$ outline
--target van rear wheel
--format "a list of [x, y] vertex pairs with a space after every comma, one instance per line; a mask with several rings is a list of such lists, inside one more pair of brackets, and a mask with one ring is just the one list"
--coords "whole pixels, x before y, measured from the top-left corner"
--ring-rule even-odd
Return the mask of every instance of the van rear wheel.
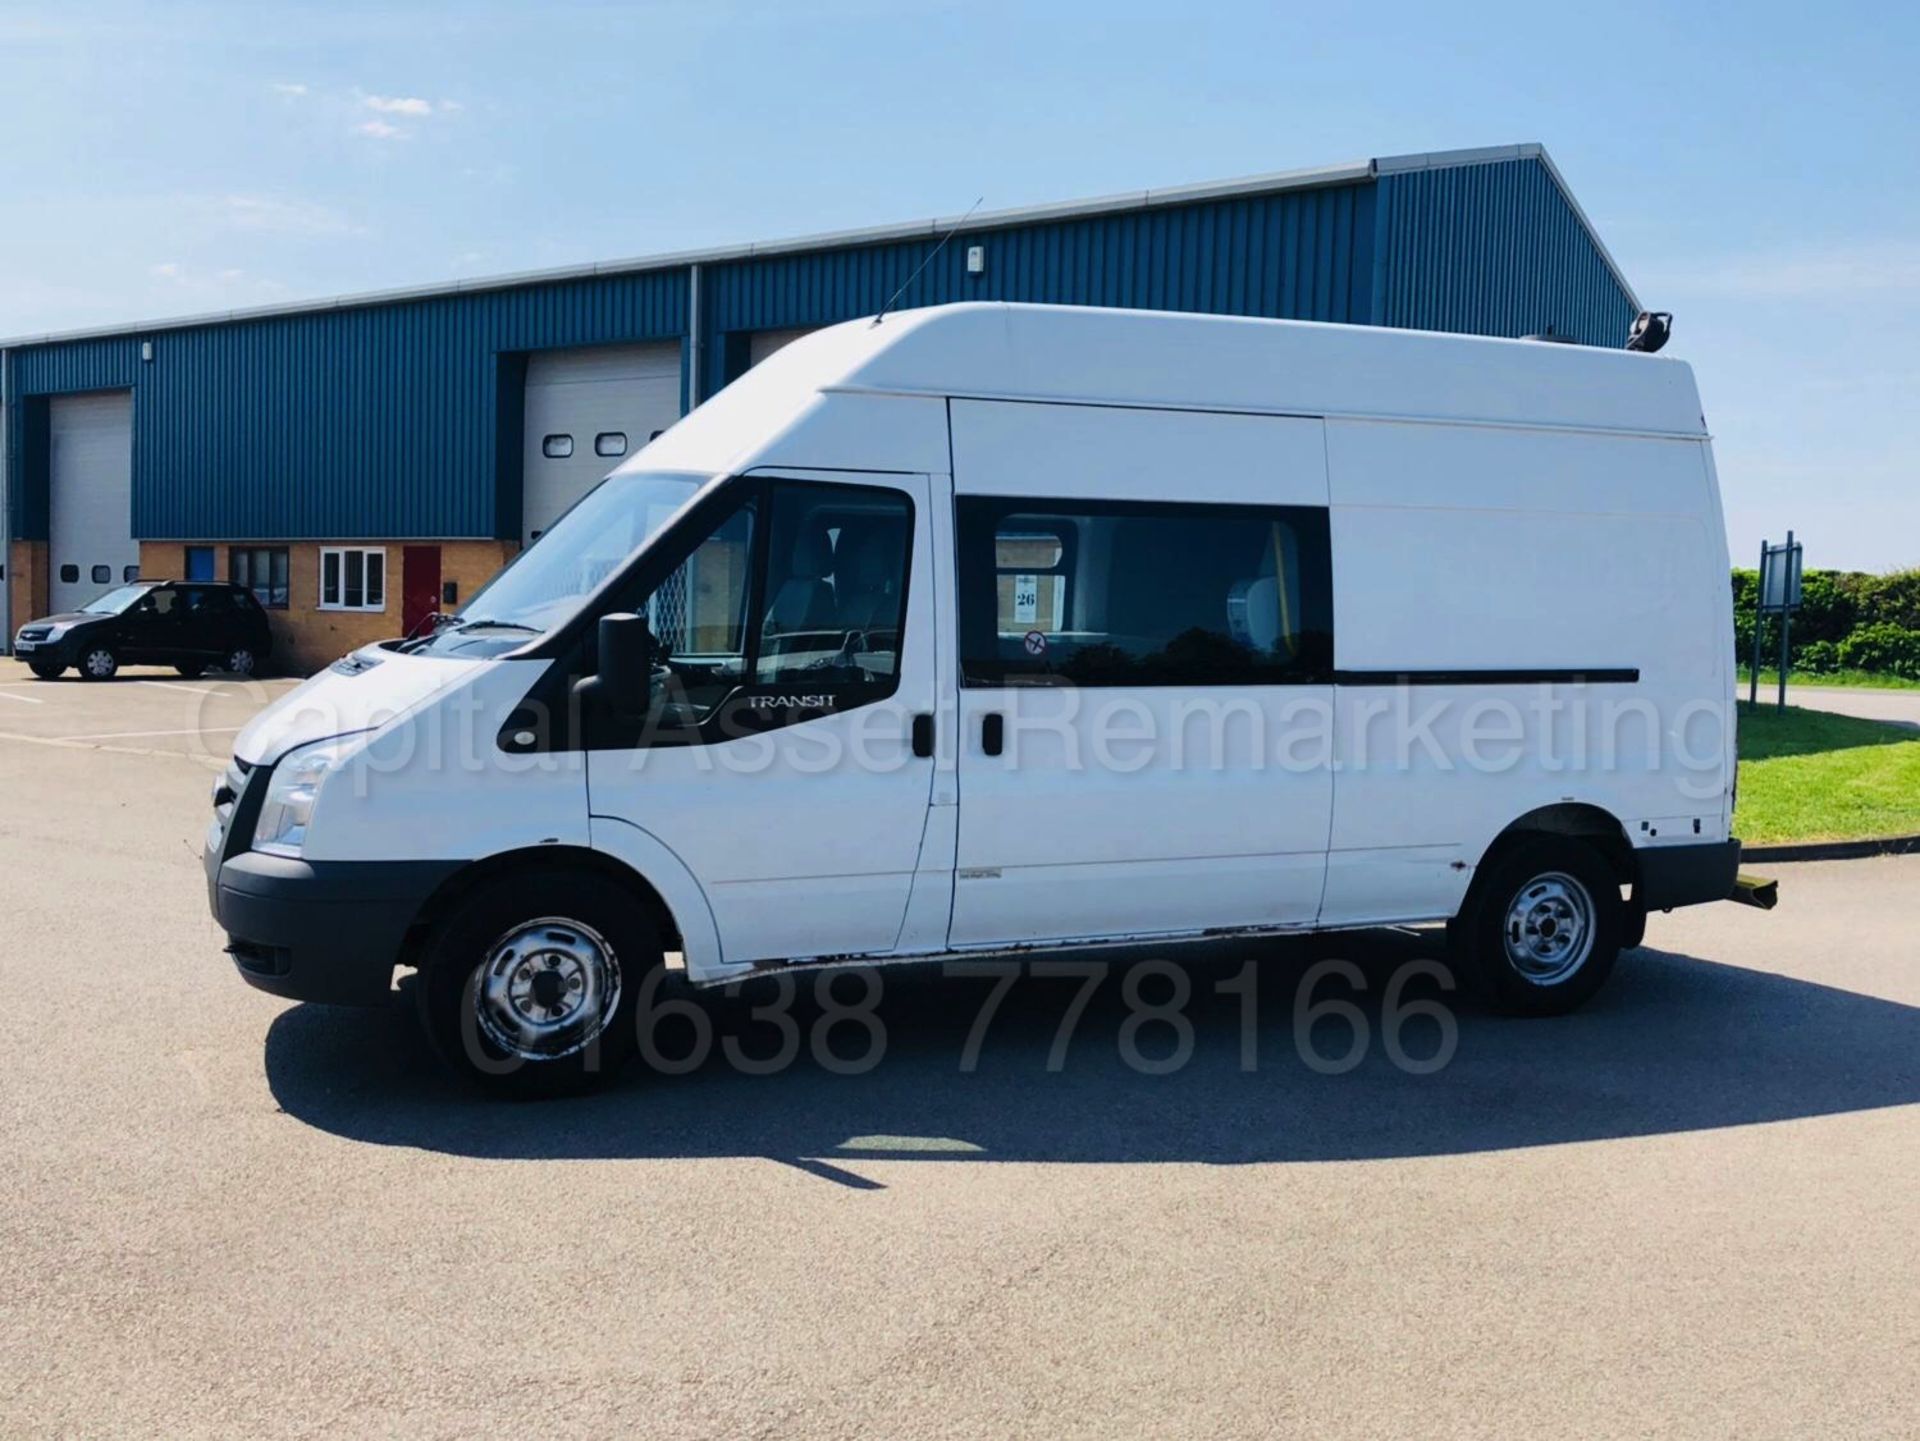
[[635, 1001], [650, 972], [665, 963], [656, 927], [632, 895], [609, 878], [589, 872], [543, 869], [493, 880], [461, 901], [430, 938], [416, 993], [424, 1025], [441, 1059], [466, 1080], [499, 1097], [529, 1098], [573, 1094], [593, 1089], [615, 1073], [635, 1046]]
[[1597, 992], [1610, 975], [1626, 931], [1618, 882], [1604, 857], [1592, 847], [1568, 836], [1526, 836], [1498, 851], [1477, 879], [1461, 914], [1449, 930], [1455, 962], [1465, 982], [1493, 1008], [1518, 1015], [1557, 1015], [1575, 1010]]

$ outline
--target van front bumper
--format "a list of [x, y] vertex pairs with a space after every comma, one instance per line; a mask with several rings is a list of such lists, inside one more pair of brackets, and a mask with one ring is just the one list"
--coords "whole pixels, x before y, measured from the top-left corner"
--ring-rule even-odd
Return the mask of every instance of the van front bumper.
[[243, 980], [260, 989], [289, 999], [351, 1005], [380, 1005], [386, 1000], [408, 931], [433, 892], [461, 866], [457, 861], [360, 862], [310, 862], [247, 851], [224, 860], [212, 850], [206, 857], [209, 900], [215, 919], [229, 937], [228, 952]]

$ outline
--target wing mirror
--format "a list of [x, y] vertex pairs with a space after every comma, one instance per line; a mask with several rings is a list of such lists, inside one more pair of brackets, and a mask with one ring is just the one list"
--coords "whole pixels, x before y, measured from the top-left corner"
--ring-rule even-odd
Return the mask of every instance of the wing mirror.
[[653, 697], [654, 640], [644, 617], [633, 613], [612, 613], [599, 618], [597, 629], [597, 674], [576, 682], [576, 692], [584, 698], [595, 698], [622, 719], [639, 719], [648, 713]]

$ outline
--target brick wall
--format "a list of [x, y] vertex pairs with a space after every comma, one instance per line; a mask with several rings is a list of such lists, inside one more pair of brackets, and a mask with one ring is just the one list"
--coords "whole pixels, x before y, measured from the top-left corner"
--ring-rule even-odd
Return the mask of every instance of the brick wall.
[[[9, 587], [10, 619], [14, 630], [28, 621], [47, 615], [51, 611], [48, 542], [17, 540], [11, 542], [6, 583]], [[4, 637], [5, 646], [11, 647], [12, 635]]]
[[[519, 549], [516, 542], [488, 540], [432, 541], [288, 542], [289, 594], [287, 609], [268, 611], [275, 639], [272, 669], [283, 673], [308, 674], [364, 644], [400, 636], [404, 546], [437, 543], [441, 551], [441, 580], [456, 582], [460, 604], [471, 598]], [[381, 611], [322, 610], [319, 606], [320, 550], [335, 544], [385, 547], [387, 568], [385, 604]], [[142, 541], [141, 574], [148, 578], [183, 578], [186, 542]], [[215, 552], [214, 578], [223, 580], [229, 577], [229, 544], [191, 541], [211, 545]]]

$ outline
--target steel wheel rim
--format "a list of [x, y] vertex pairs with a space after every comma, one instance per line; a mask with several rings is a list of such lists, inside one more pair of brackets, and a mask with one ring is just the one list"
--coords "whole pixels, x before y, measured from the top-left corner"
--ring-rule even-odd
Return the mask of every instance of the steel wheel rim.
[[227, 659], [226, 669], [232, 673], [242, 675], [251, 675], [255, 663], [252, 651], [245, 649], [240, 649], [230, 654]]
[[1516, 972], [1531, 983], [1544, 986], [1561, 983], [1578, 971], [1593, 951], [1597, 914], [1588, 887], [1571, 875], [1556, 870], [1535, 877], [1518, 889], [1507, 911], [1502, 931], [1507, 959]]
[[492, 945], [471, 986], [472, 1005], [480, 1033], [503, 1054], [527, 1061], [554, 1061], [580, 1052], [600, 1037], [617, 1009], [621, 992], [620, 970], [613, 948], [597, 931], [569, 918], [546, 917], [515, 926]]
[[95, 649], [86, 655], [84, 663], [89, 674], [98, 678], [107, 678], [115, 672], [116, 665], [111, 653], [103, 649]]

